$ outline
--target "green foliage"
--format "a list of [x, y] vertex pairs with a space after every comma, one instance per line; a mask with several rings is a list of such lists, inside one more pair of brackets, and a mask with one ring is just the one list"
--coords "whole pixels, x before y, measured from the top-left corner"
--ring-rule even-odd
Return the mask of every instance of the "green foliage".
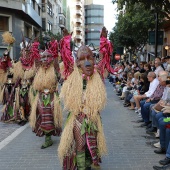
[[126, 5], [126, 7], [129, 6], [133, 6], [136, 2], [139, 6], [140, 4], [144, 5], [145, 9], [146, 9], [150, 10], [151, 8], [155, 10], [161, 15], [163, 16], [161, 17], [166, 17], [170, 19], [169, 15], [170, 11], [170, 4], [169, 0], [112, 0], [113, 4], [116, 3], [118, 3], [118, 7], [119, 9], [123, 9], [123, 5], [127, 4]]
[[148, 31], [149, 29], [153, 29], [155, 25], [154, 22], [154, 14], [153, 16], [150, 10], [146, 10], [144, 6], [141, 3], [140, 5], [134, 4], [134, 5], [127, 8], [125, 13], [118, 16], [118, 21], [113, 29], [113, 31], [110, 35], [109, 39], [113, 42], [114, 46], [114, 48], [122, 46], [126, 48], [128, 52], [135, 53], [135, 51], [140, 51], [146, 45], [148, 38]]
[[63, 37], [62, 36], [60, 33], [54, 34], [51, 32], [47, 32], [43, 33], [47, 36], [48, 36], [57, 40], [57, 41], [61, 41], [59, 40]]

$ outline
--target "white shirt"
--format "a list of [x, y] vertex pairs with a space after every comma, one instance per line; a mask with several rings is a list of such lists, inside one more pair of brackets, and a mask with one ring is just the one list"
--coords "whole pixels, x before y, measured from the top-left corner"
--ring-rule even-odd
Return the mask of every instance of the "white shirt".
[[162, 67], [160, 66], [158, 66], [154, 72], [158, 78], [158, 75], [160, 71], [164, 71]]
[[152, 97], [151, 96], [154, 92], [159, 84], [159, 82], [157, 78], [155, 78], [151, 83], [150, 81], [149, 90], [144, 94], [148, 97]]
[[167, 85], [164, 89], [163, 95], [161, 99], [164, 100], [169, 100], [170, 98], [170, 87], [167, 87]]

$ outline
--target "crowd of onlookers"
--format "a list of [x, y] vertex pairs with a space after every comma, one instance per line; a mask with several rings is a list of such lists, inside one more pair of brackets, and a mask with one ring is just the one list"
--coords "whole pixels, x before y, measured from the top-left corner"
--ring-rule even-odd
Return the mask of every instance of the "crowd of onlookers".
[[130, 61], [116, 63], [114, 66], [114, 74], [109, 74], [109, 82], [113, 85], [114, 89], [119, 97], [123, 102], [124, 107], [128, 107], [129, 110], [134, 110], [135, 113], [137, 113], [138, 120], [137, 121], [141, 127], [146, 127], [146, 133], [155, 135], [155, 138], [159, 138], [159, 142], [153, 144], [157, 149], [153, 151], [157, 154], [166, 154], [165, 159], [158, 161], [163, 167], [154, 166], [153, 168], [157, 170], [163, 168], [166, 166], [170, 165], [170, 79], [170, 55], [163, 58], [156, 57], [154, 61], [136, 63], [138, 62]]

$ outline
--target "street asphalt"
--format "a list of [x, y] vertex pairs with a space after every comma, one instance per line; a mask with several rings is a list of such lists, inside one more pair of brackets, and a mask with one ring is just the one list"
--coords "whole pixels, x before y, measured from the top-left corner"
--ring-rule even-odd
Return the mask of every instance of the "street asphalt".
[[[145, 133], [146, 129], [140, 127], [140, 123], [136, 123], [136, 120], [138, 120], [137, 114], [133, 111], [131, 111], [124, 107], [123, 106], [122, 102], [116, 95], [111, 84], [106, 81], [106, 85], [108, 97], [107, 105], [101, 115], [108, 148], [108, 155], [102, 158], [101, 170], [152, 170], [153, 165], [158, 165], [159, 160], [164, 159], [165, 155], [158, 155], [154, 153], [154, 148], [149, 144], [155, 141], [159, 141], [151, 136], [150, 136]], [[62, 170], [57, 154], [57, 148], [61, 137], [53, 137], [54, 144], [50, 147], [46, 149], [40, 149], [40, 148], [44, 141], [44, 137], [36, 137], [29, 126], [26, 125], [25, 129], [6, 145], [0, 149], [0, 170]], [[0, 122], [0, 146], [7, 137], [20, 128], [20, 126], [15, 124], [7, 124]]]

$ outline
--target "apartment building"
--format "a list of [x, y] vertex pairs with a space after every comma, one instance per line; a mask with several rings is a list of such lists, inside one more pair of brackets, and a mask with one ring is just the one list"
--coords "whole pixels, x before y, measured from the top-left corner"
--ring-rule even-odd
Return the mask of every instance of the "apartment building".
[[84, 10], [84, 0], [71, 0], [73, 1], [69, 1], [70, 15], [70, 31], [73, 32], [73, 37], [74, 41], [77, 46], [81, 46], [81, 44], [84, 44], [85, 37], [85, 33], [84, 29], [85, 31], [84, 23], [85, 25]]
[[19, 44], [22, 40], [22, 33], [20, 32], [23, 32], [26, 39], [29, 39], [34, 36], [38, 36], [40, 33], [40, 29], [42, 25], [41, 15], [41, 11], [40, 2], [39, 0], [35, 1], [36, 0], [8, 0], [2, 1], [0, 1], [0, 56], [2, 56], [3, 52], [6, 48], [7, 46], [2, 43], [2, 36], [1, 36], [4, 31], [8, 31], [12, 33], [12, 35], [16, 38], [16, 42], [14, 43], [13, 47], [10, 52], [10, 54], [11, 58], [15, 59], [19, 58], [20, 48]]
[[2, 56], [3, 52], [7, 47], [7, 45], [2, 44], [2, 36], [1, 36], [3, 32], [8, 31], [12, 33], [12, 34], [16, 39], [16, 41], [13, 46], [10, 53], [11, 58], [16, 59], [20, 58], [19, 57], [20, 49], [20, 43], [22, 40], [22, 33], [20, 32], [23, 32], [25, 39], [28, 40], [31, 38], [36, 37], [43, 33], [43, 32], [47, 32], [49, 31], [55, 34], [59, 33], [62, 34], [62, 29], [67, 26], [66, 25], [67, 0], [0, 0], [0, 57]]
[[49, 31], [55, 34], [60, 33], [62, 33], [62, 30], [65, 26], [66, 28], [66, 10], [63, 10], [67, 8], [66, 7], [67, 1], [65, 0], [42, 0], [42, 5], [41, 3], [42, 11], [42, 31], [46, 32], [50, 32]]
[[94, 46], [99, 47], [100, 41], [100, 32], [102, 28], [104, 25], [104, 6], [102, 5], [92, 4], [88, 4], [90, 5], [85, 5], [85, 34], [86, 32], [85, 40], [85, 44], [91, 44], [91, 42]]

